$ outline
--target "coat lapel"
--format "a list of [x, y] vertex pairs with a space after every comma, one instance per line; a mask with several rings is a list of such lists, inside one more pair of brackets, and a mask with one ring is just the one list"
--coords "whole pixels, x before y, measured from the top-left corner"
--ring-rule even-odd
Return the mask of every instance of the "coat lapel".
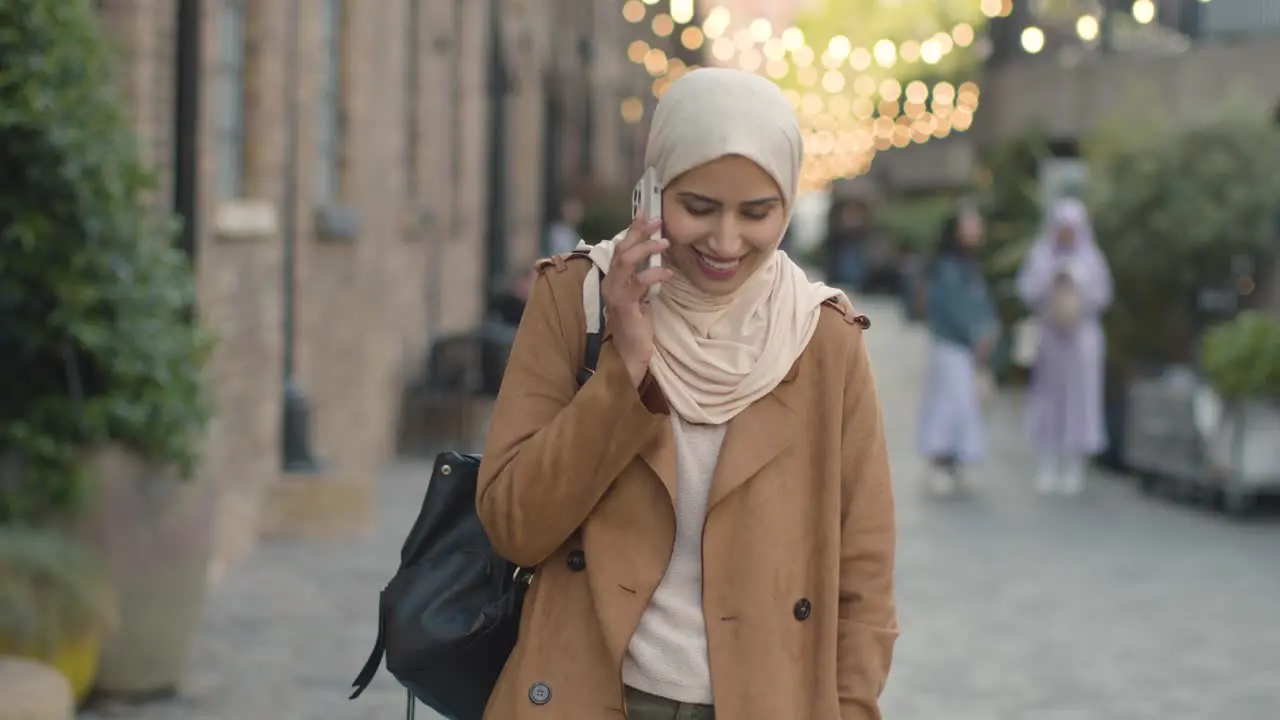
[[660, 479], [667, 491], [673, 507], [675, 507], [677, 487], [676, 482], [676, 456], [674, 436], [670, 421], [669, 420], [640, 453], [645, 462]]
[[794, 379], [797, 373], [798, 362], [773, 392], [752, 404], [730, 421], [713, 477], [708, 504], [708, 514], [721, 501], [765, 467], [791, 444], [797, 417], [788, 400], [795, 386]]

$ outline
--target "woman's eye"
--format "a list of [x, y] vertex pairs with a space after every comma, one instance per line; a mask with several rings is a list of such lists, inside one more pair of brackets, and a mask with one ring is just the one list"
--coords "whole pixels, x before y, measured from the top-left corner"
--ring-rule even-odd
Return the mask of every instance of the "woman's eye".
[[685, 205], [686, 211], [693, 216], [700, 217], [709, 216], [715, 212], [715, 208], [703, 206]]
[[750, 209], [742, 211], [742, 216], [746, 219], [752, 221], [761, 221], [767, 219], [771, 213], [771, 208], [766, 208], [764, 209]]

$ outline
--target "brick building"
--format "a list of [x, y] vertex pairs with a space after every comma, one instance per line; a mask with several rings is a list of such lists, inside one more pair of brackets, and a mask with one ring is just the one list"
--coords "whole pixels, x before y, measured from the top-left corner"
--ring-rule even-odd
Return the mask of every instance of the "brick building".
[[[219, 403], [202, 476], [219, 488], [214, 575], [251, 549], [261, 534], [358, 531], [371, 525], [377, 478], [391, 455], [402, 390], [420, 373], [432, 337], [473, 328], [481, 321], [490, 284], [538, 254], [548, 200], [575, 172], [618, 184], [632, 170], [622, 157], [630, 134], [618, 112], [619, 94], [649, 83], [625, 58], [625, 23], [612, 5], [578, 0], [96, 0], [106, 28], [121, 48], [120, 81], [149, 161], [161, 171], [161, 203], [194, 187], [194, 249], [201, 319], [221, 340], [209, 369]], [[290, 368], [311, 409], [310, 434], [319, 469], [287, 473], [282, 451], [285, 380]], [[182, 130], [184, 91], [198, 86], [194, 133]], [[194, 172], [182, 175], [185, 138]], [[183, 48], [199, 48], [183, 66]], [[183, 11], [199, 23], [179, 22]]]

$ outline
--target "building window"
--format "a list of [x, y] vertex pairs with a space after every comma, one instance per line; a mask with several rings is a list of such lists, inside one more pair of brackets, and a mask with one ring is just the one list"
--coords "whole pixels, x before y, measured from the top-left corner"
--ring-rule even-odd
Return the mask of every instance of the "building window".
[[343, 43], [342, 32], [343, 0], [321, 0], [321, 52], [319, 100], [316, 135], [317, 149], [317, 169], [315, 181], [317, 201], [322, 204], [334, 202], [339, 194], [344, 129], [343, 125], [342, 90]]
[[235, 199], [245, 196], [245, 27], [244, 0], [222, 0], [218, 31], [219, 37], [216, 89], [217, 188], [221, 199]]

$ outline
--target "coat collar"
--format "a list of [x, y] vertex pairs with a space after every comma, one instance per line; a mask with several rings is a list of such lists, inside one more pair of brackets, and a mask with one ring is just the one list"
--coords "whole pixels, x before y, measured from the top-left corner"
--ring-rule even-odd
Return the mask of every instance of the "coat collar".
[[[708, 512], [736, 489], [748, 481], [786, 449], [791, 443], [796, 422], [795, 402], [796, 380], [799, 370], [798, 359], [776, 389], [748, 407], [730, 421], [712, 480], [708, 502]], [[641, 457], [663, 483], [674, 507], [677, 495], [676, 454], [673, 430], [667, 426], [642, 450]]]

